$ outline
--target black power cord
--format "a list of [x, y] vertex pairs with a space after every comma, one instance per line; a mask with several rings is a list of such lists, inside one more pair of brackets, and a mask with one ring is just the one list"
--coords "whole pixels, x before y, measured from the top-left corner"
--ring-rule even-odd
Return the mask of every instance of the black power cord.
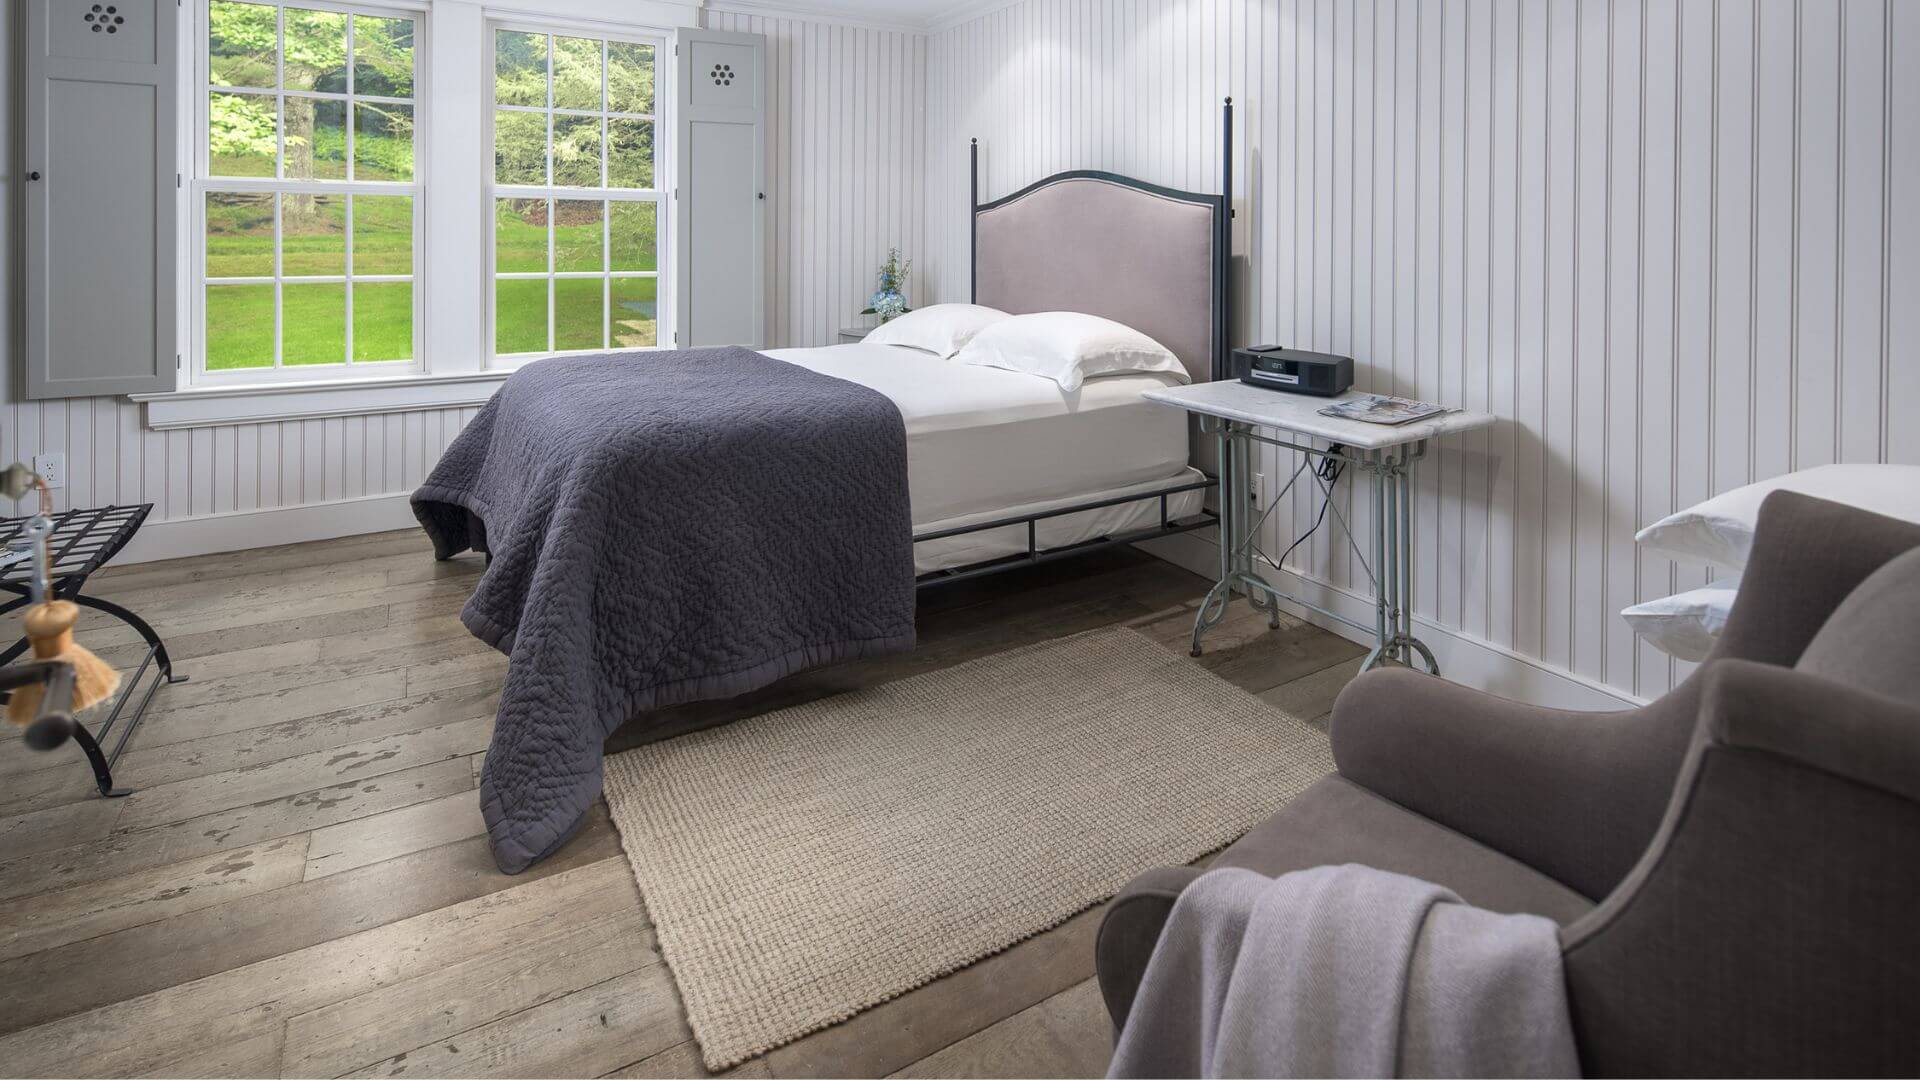
[[1334, 443], [1329, 445], [1327, 452], [1315, 470], [1318, 475], [1325, 483], [1324, 499], [1321, 509], [1312, 526], [1298, 537], [1274, 564], [1282, 567], [1293, 551], [1317, 532], [1325, 520], [1340, 478], [1344, 472], [1347, 463], [1341, 456], [1345, 448], [1342, 444]]

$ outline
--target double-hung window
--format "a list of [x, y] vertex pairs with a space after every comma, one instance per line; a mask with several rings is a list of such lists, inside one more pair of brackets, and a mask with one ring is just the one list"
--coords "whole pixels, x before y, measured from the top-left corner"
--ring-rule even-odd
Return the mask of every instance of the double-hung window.
[[658, 273], [661, 250], [660, 164], [655, 77], [663, 40], [648, 38], [616, 38], [505, 24], [494, 26], [492, 134], [494, 174], [491, 258], [493, 355], [506, 362], [552, 353], [657, 347], [662, 337]]
[[421, 354], [418, 270], [421, 176], [416, 154], [421, 84], [417, 64], [422, 16], [411, 10], [329, 2], [260, 3], [249, 0], [208, 0], [198, 56], [199, 88], [194, 216], [196, 247], [194, 379], [200, 383], [358, 377], [416, 371]]

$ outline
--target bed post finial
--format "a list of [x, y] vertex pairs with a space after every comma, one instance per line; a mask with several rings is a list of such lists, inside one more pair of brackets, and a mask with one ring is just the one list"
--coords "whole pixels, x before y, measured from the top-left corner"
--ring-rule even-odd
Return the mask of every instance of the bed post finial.
[[969, 264], [970, 284], [969, 303], [977, 303], [977, 217], [979, 206], [978, 192], [979, 188], [978, 166], [979, 150], [979, 139], [975, 137], [970, 140], [970, 163]]

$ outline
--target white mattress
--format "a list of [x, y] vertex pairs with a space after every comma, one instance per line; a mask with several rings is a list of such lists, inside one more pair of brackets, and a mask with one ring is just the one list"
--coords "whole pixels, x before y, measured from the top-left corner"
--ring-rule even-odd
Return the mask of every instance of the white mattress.
[[1180, 384], [1173, 376], [1158, 374], [1107, 376], [1088, 380], [1078, 392], [1065, 393], [1052, 381], [1024, 373], [953, 363], [909, 347], [857, 343], [825, 347], [769, 350], [769, 356], [870, 387], [891, 399], [901, 411], [907, 433], [910, 495], [915, 526], [1173, 477], [1188, 465], [1188, 424], [1183, 410], [1143, 400], [1140, 392]]

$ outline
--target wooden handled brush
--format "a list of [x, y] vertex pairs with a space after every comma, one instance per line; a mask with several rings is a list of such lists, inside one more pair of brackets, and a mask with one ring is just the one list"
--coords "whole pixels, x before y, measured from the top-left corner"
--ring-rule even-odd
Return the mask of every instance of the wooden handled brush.
[[[32, 489], [40, 494], [40, 511], [27, 525], [26, 532], [33, 547], [32, 606], [25, 611], [25, 631], [37, 660], [63, 662], [71, 668], [75, 677], [71, 711], [76, 713], [113, 696], [121, 681], [118, 672], [73, 639], [73, 629], [79, 617], [79, 606], [68, 600], [50, 599], [51, 589], [47, 539], [52, 530], [52, 495], [42, 479], [17, 463], [0, 474], [0, 491], [17, 499]], [[36, 684], [17, 688], [7, 702], [6, 715], [15, 724], [26, 725], [35, 720], [45, 694], [44, 686]]]

